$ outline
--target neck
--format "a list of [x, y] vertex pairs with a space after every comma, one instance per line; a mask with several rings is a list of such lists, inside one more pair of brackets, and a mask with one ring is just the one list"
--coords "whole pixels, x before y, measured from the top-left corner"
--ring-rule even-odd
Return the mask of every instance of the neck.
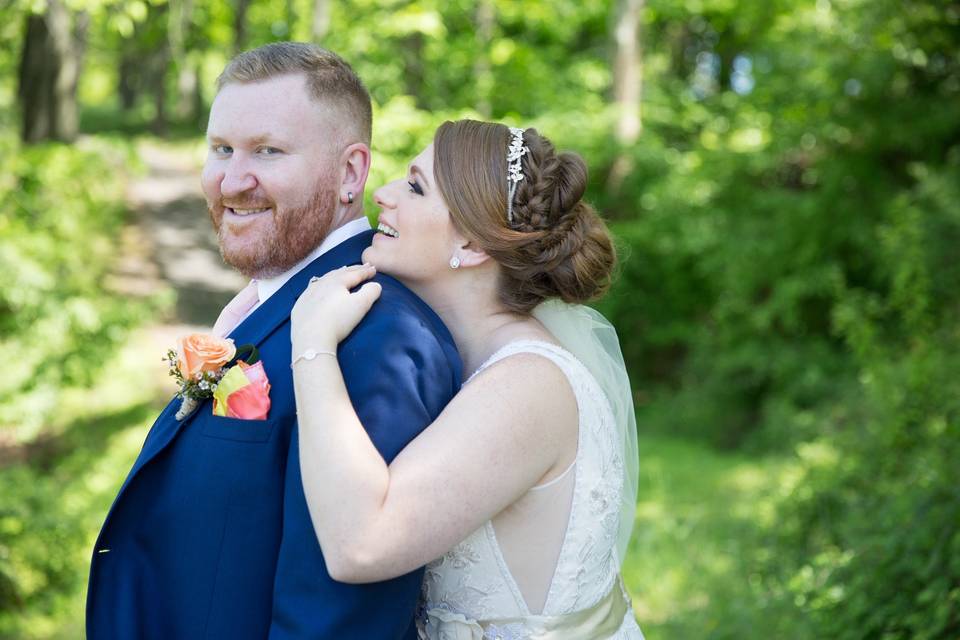
[[507, 309], [499, 302], [494, 288], [484, 286], [480, 283], [460, 280], [455, 288], [451, 287], [420, 290], [415, 285], [410, 287], [432, 307], [450, 331], [461, 357], [465, 379], [478, 369], [493, 353], [506, 344], [516, 339], [533, 337], [544, 338], [548, 336], [540, 324], [530, 316], [515, 313]]
[[361, 218], [363, 214], [362, 206], [358, 201], [351, 204], [345, 204], [339, 203], [333, 217], [329, 231], [332, 231], [354, 220]]

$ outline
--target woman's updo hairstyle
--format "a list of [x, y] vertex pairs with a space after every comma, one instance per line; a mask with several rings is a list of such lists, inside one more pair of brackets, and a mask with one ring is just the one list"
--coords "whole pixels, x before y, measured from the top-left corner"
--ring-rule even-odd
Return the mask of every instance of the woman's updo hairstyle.
[[523, 143], [530, 150], [521, 158], [523, 179], [517, 183], [512, 205], [512, 222], [507, 219], [508, 178], [507, 155], [512, 136], [509, 128], [503, 124], [461, 120], [442, 124], [434, 136], [434, 176], [455, 225], [501, 266], [499, 296], [502, 303], [514, 312], [527, 313], [545, 299], [557, 297], [569, 303], [585, 302], [601, 296], [609, 286], [616, 257], [610, 234], [594, 209], [582, 200], [587, 180], [587, 168], [577, 153], [557, 153], [552, 143], [532, 128], [524, 131]]

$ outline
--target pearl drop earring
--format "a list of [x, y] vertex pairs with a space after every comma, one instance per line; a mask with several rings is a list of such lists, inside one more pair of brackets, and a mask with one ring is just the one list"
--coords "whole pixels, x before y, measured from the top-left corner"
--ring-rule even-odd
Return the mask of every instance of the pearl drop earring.
[[450, 259], [449, 264], [452, 269], [457, 269], [461, 266], [461, 262], [459, 258], [460, 257], [454, 256]]

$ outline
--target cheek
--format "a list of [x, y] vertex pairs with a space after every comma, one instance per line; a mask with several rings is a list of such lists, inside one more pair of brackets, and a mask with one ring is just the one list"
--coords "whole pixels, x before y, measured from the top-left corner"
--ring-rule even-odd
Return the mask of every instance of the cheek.
[[275, 179], [270, 176], [264, 176], [259, 180], [257, 192], [275, 204], [279, 210], [287, 211], [301, 209], [315, 204], [315, 199], [318, 194], [316, 182], [306, 182], [292, 181], [281, 176]]
[[223, 174], [208, 166], [205, 166], [200, 176], [201, 188], [208, 200], [215, 200], [219, 198], [220, 194], [220, 184], [222, 181]]

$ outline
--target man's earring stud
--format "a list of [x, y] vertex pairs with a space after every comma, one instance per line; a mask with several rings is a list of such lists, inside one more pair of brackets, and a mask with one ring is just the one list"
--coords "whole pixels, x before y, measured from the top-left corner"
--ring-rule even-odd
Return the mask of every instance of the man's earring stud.
[[354, 201], [354, 196], [353, 192], [348, 191], [347, 194], [347, 203], [351, 205]]

